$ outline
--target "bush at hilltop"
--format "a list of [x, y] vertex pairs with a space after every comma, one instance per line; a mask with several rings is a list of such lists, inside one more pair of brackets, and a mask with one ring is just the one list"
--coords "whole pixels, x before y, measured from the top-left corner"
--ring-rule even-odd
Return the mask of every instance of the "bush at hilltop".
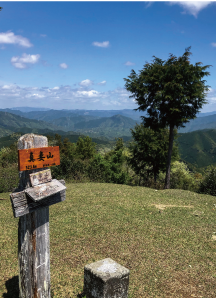
[[198, 192], [201, 193], [210, 195], [215, 196], [216, 196], [216, 167], [212, 166], [210, 166], [206, 169], [205, 174], [203, 181], [201, 181]]

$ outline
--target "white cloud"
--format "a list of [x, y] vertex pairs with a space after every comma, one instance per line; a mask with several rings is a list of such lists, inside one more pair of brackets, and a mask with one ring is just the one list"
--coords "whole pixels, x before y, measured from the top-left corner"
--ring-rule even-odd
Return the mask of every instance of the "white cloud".
[[92, 43], [94, 46], [107, 48], [109, 45], [109, 41], [105, 41], [103, 42], [94, 42]]
[[27, 106], [25, 105], [34, 106], [37, 104], [37, 106], [43, 106], [55, 108], [60, 109], [66, 108], [81, 109], [86, 108], [84, 109], [112, 108], [113, 106], [123, 108], [135, 108], [135, 104], [133, 103], [132, 99], [129, 99], [129, 94], [124, 88], [120, 88], [113, 90], [105, 92], [100, 92], [94, 89], [88, 89], [89, 87], [85, 87], [81, 86], [78, 88], [69, 85], [63, 86], [57, 86], [53, 88], [45, 87], [37, 88], [39, 87], [20, 87], [16, 85], [5, 84], [0, 87], [0, 106], [3, 108], [18, 106]]
[[4, 85], [3, 84], [2, 89], [7, 89], [8, 90], [13, 89], [13, 85]]
[[95, 97], [99, 96], [100, 93], [98, 91], [94, 90], [89, 90], [91, 91], [77, 91], [76, 94], [77, 97], [84, 97], [82, 96], [87, 97]]
[[98, 85], [106, 85], [106, 81], [101, 81], [103, 82], [98, 83]]
[[22, 69], [27, 68], [27, 64], [33, 64], [37, 63], [40, 57], [40, 55], [38, 54], [34, 55], [26, 54], [25, 53], [21, 56], [23, 57], [15, 56], [11, 58], [11, 62], [14, 67]]
[[124, 64], [124, 65], [129, 66], [135, 65], [135, 63], [128, 61], [125, 63]]
[[198, 14], [202, 9], [203, 9], [207, 7], [209, 5], [213, 3], [215, 1], [174, 1], [170, 2], [167, 2], [168, 5], [173, 5], [177, 4], [181, 6], [185, 9], [183, 12], [180, 13], [185, 14], [188, 12], [188, 13], [193, 15], [196, 19]]
[[216, 43], [212, 43], [210, 44], [214, 47], [216, 47]]
[[16, 35], [12, 32], [9, 31], [4, 33], [5, 32], [0, 33], [0, 43], [3, 44], [17, 44], [24, 47], [31, 47], [33, 46], [28, 39], [20, 35]]
[[[94, 89], [86, 89], [90, 87], [82, 87], [76, 88], [73, 86], [66, 85], [52, 88], [46, 87], [21, 87], [14, 84], [8, 84], [0, 85], [0, 105], [2, 108], [6, 108], [18, 106], [34, 106], [51, 108], [56, 109], [128, 109], [133, 109], [138, 108], [134, 98], [128, 98], [131, 94], [124, 88], [118, 88], [104, 92], [100, 92]], [[216, 110], [216, 90], [209, 87], [210, 91], [206, 92], [206, 98], [210, 104], [204, 105], [205, 112]]]
[[39, 94], [28, 94], [24, 97], [29, 98], [43, 98], [46, 96]]
[[67, 69], [68, 67], [69, 66], [65, 63], [62, 63], [58, 65], [63, 69]]
[[93, 81], [92, 81], [88, 79], [84, 80], [79, 83], [80, 86], [87, 87], [91, 85], [93, 85]]

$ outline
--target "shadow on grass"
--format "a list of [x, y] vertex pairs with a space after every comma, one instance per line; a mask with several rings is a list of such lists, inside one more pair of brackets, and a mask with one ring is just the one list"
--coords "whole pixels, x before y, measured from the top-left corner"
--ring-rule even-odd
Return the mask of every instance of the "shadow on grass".
[[2, 297], [5, 298], [15, 298], [19, 297], [19, 281], [18, 276], [15, 276], [5, 282], [6, 290], [7, 288], [7, 293], [4, 293]]
[[84, 292], [83, 292], [79, 294], [78, 293], [77, 298], [85, 298], [86, 297]]

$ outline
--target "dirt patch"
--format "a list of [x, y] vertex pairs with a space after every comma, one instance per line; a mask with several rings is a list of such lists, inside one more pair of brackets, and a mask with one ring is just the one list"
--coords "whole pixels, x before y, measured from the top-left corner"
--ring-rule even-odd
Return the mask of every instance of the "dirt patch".
[[194, 208], [194, 206], [190, 206], [189, 204], [189, 206], [185, 206], [171, 205], [157, 204], [150, 204], [153, 205], [160, 210], [163, 210], [168, 207], [173, 207], [188, 208]]

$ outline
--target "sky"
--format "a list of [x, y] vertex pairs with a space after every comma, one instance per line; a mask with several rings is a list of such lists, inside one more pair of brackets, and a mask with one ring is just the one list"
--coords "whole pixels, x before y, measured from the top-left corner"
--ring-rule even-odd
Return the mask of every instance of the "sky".
[[125, 88], [125, 80], [130, 74], [133, 68], [138, 74], [147, 62], [152, 63], [155, 56], [163, 60], [168, 60], [171, 53], [178, 58], [184, 54], [186, 48], [191, 46], [189, 60], [194, 65], [198, 62], [203, 62], [201, 66], [212, 65], [204, 71], [210, 72], [210, 76], [204, 76], [201, 80], [206, 80], [205, 84], [210, 86], [206, 98], [208, 103], [203, 106], [202, 112], [216, 111], [216, 1], [177, 1], [103, 2], [12, 2], [0, 2], [2, 8], [0, 15], [0, 108], [25, 107], [39, 107], [55, 109], [115, 110], [128, 109], [134, 109], [138, 107], [133, 98], [129, 98], [130, 94]]

